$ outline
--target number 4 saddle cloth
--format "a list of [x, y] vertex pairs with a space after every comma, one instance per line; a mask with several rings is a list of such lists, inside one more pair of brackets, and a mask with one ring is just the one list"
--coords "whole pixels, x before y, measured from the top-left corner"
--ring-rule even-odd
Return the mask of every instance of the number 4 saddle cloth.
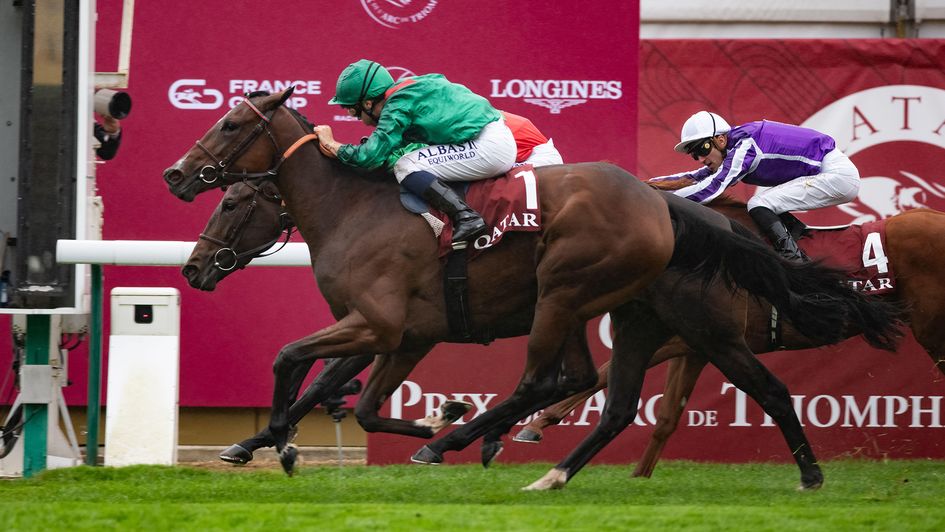
[[885, 220], [880, 220], [863, 224], [837, 228], [806, 228], [797, 244], [813, 259], [823, 261], [825, 265], [847, 272], [848, 281], [853, 288], [868, 294], [885, 294], [895, 290], [895, 276], [887, 254]]

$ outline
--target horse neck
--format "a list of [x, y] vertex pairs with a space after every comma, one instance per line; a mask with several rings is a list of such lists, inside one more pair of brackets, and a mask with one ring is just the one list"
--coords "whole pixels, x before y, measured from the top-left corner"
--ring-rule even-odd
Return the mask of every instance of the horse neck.
[[[336, 231], [345, 231], [353, 218], [365, 218], [346, 215], [352, 211], [380, 212], [380, 200], [388, 195], [384, 193], [384, 189], [393, 189], [392, 184], [372, 181], [359, 176], [354, 169], [324, 156], [318, 148], [316, 139], [301, 146], [283, 164], [275, 181], [286, 205], [286, 209], [292, 217], [299, 231], [313, 251]], [[309, 133], [288, 111], [283, 109], [273, 117], [274, 133], [281, 149], [285, 149], [301, 137]]]

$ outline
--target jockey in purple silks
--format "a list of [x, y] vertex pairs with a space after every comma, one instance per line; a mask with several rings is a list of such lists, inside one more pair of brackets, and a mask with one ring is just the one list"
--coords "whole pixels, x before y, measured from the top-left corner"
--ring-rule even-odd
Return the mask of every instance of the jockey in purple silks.
[[832, 137], [814, 130], [767, 120], [747, 123], [733, 128], [719, 115], [706, 111], [700, 111], [689, 118], [682, 127], [680, 142], [675, 146], [675, 151], [688, 154], [705, 166], [698, 170], [650, 179], [648, 183], [700, 203], [710, 202], [725, 190], [740, 181], [760, 187], [747, 204], [749, 213], [780, 254], [789, 260], [804, 261], [809, 260], [799, 247], [778, 215], [789, 211], [814, 209], [846, 203], [856, 198], [860, 183], [859, 172], [847, 156], [838, 149]]

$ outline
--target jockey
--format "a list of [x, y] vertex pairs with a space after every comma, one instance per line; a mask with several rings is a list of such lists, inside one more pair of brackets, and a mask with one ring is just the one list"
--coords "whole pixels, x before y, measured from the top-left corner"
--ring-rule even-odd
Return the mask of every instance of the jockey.
[[450, 82], [439, 73], [406, 78], [396, 84], [387, 70], [376, 62], [363, 59], [348, 66], [339, 76], [335, 95], [328, 103], [341, 105], [350, 116], [357, 117], [366, 125], [377, 128], [362, 144], [342, 144], [334, 140], [330, 126], [315, 126], [322, 151], [346, 164], [366, 168], [379, 168], [393, 155], [414, 142], [428, 145], [405, 153], [394, 162], [393, 172], [399, 183], [450, 217], [453, 223], [453, 245], [459, 249], [488, 230], [480, 215], [468, 206], [444, 181], [471, 181], [494, 177], [510, 170], [516, 161], [517, 150], [515, 140], [501, 113], [486, 100], [462, 85]]
[[733, 128], [719, 115], [705, 110], [692, 115], [683, 125], [680, 142], [674, 147], [675, 151], [688, 154], [705, 167], [698, 170], [650, 179], [649, 184], [701, 203], [706, 203], [717, 197], [727, 188], [741, 181], [761, 187], [747, 203], [749, 214], [783, 257], [792, 260], [809, 260], [799, 247], [778, 215], [789, 211], [814, 209], [846, 203], [856, 198], [860, 183], [859, 172], [850, 159], [837, 148], [832, 137], [814, 130], [767, 120], [752, 122]]

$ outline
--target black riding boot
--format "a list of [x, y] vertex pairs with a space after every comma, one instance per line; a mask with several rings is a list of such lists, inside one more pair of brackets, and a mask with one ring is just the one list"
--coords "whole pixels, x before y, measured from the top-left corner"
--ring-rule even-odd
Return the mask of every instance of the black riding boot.
[[776, 251], [785, 259], [797, 262], [810, 262], [809, 258], [799, 247], [785, 225], [775, 213], [766, 207], [755, 207], [749, 211], [749, 214], [773, 245]]
[[488, 228], [479, 214], [468, 206], [452, 189], [438, 180], [433, 180], [422, 193], [422, 198], [435, 208], [448, 215], [453, 223], [452, 245], [454, 249], [464, 249], [466, 245], [486, 232]]

